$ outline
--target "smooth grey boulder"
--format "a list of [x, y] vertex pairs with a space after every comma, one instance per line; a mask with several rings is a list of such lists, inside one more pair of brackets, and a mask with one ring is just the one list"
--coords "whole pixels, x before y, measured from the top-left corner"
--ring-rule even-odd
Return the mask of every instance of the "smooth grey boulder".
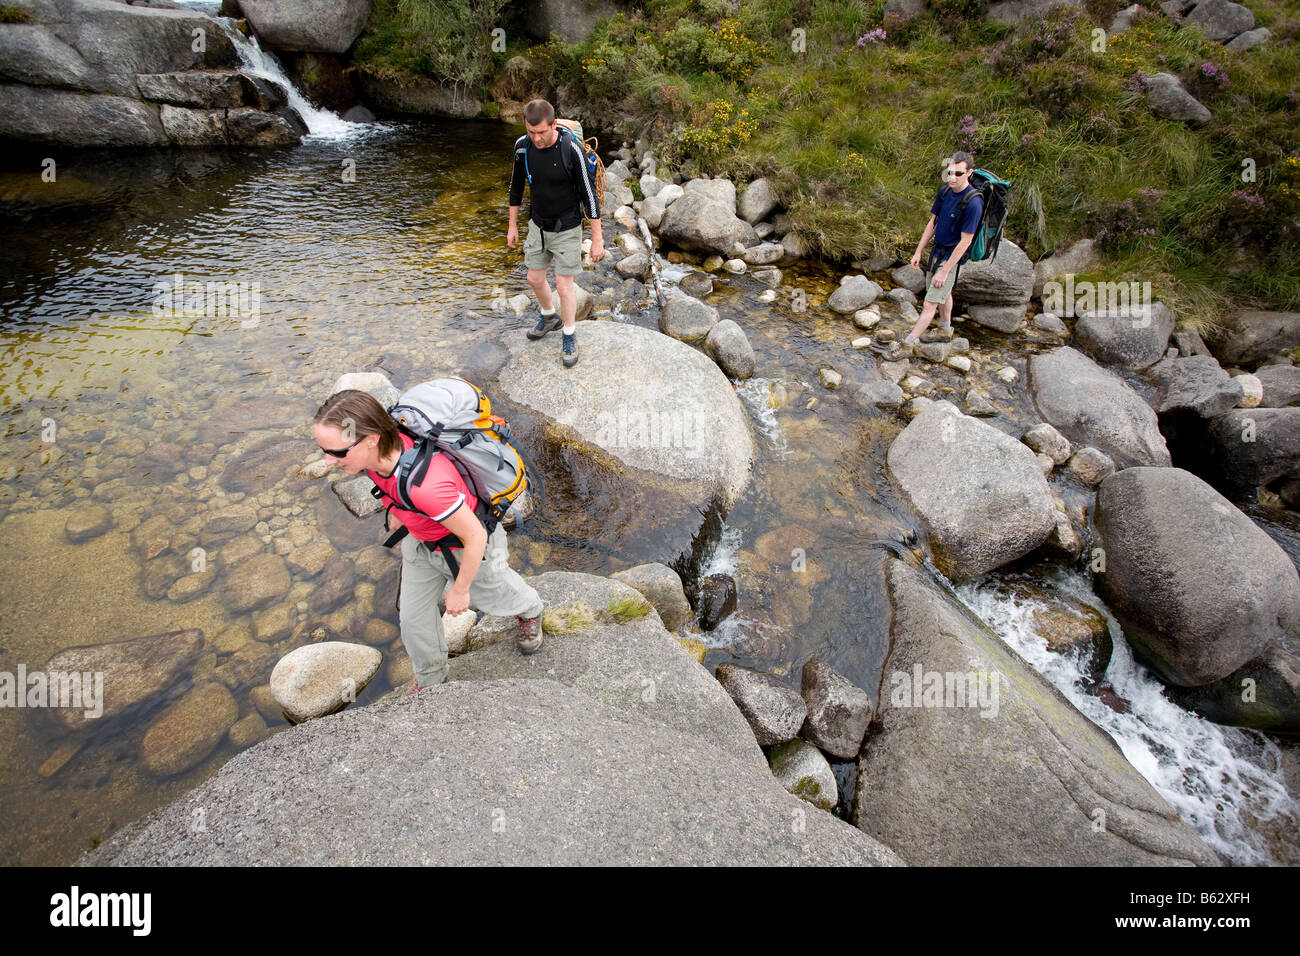
[[1272, 37], [1271, 31], [1266, 26], [1251, 30], [1246, 30], [1224, 45], [1227, 49], [1235, 53], [1243, 53], [1264, 43]]
[[832, 755], [845, 759], [856, 758], [876, 708], [870, 694], [841, 675], [826, 662], [814, 657], [807, 661], [802, 668], [800, 693], [807, 707], [807, 715], [799, 735]]
[[1087, 487], [1095, 487], [1116, 470], [1114, 463], [1104, 452], [1087, 445], [1071, 456], [1066, 463], [1066, 469]]
[[189, 675], [204, 649], [204, 633], [196, 628], [101, 644], [64, 648], [50, 657], [45, 666], [46, 673], [58, 672], [67, 674], [102, 673], [105, 693], [100, 714], [93, 714], [94, 706], [48, 708], [49, 715], [67, 731], [87, 730], [154, 700]]
[[1014, 243], [1003, 237], [994, 259], [968, 262], [961, 266], [953, 294], [955, 298], [965, 305], [1020, 307], [1022, 318], [1031, 296], [1034, 283], [1034, 267], [1027, 255]]
[[[660, 221], [659, 232], [661, 239], [685, 250], [728, 255], [734, 244], [753, 232], [751, 227], [734, 214], [734, 193], [731, 207], [712, 196], [722, 190], [716, 188], [707, 193], [700, 190], [687, 188], [682, 197], [667, 207]], [[689, 187], [700, 181], [692, 180]], [[710, 183], [729, 183], [714, 180]]]
[[759, 178], [750, 183], [742, 193], [737, 201], [737, 214], [743, 219], [755, 225], [763, 221], [776, 208], [777, 202], [774, 192], [767, 178]]
[[518, 623], [513, 618], [485, 617], [472, 628], [466, 642], [473, 652], [450, 660], [449, 681], [477, 681], [504, 678], [546, 678], [571, 686], [592, 698], [625, 711], [639, 722], [655, 723], [698, 739], [754, 766], [766, 766], [749, 724], [712, 674], [698, 663], [666, 629], [656, 611], [619, 622], [606, 612], [612, 603], [637, 598], [639, 593], [626, 584], [606, 578], [571, 572], [551, 572], [525, 578], [537, 591], [547, 609], [554, 612], [583, 606], [594, 618], [590, 627], [563, 632], [548, 629], [542, 651], [532, 656], [520, 655], [514, 641]]
[[986, 17], [990, 21], [1011, 25], [1019, 23], [1027, 19], [1039, 19], [1050, 9], [1065, 6], [1081, 6], [1081, 0], [1001, 0], [990, 5]]
[[717, 665], [715, 676], [719, 683], [730, 696], [749, 724], [759, 745], [766, 746], [787, 742], [796, 738], [807, 714], [807, 706], [799, 693], [777, 676], [726, 663]]
[[264, 47], [278, 50], [341, 54], [347, 52], [364, 28], [369, 17], [371, 0], [237, 0], [241, 10]]
[[156, 106], [127, 97], [15, 84], [0, 85], [0, 137], [37, 143], [81, 147], [112, 146], [166, 146], [169, 142]]
[[914, 269], [907, 263], [892, 270], [891, 275], [892, 280], [899, 286], [906, 289], [919, 297], [925, 290], [925, 275], [920, 269]]
[[1116, 13], [1107, 32], [1110, 36], [1125, 32], [1132, 26], [1132, 22], [1142, 8], [1139, 4], [1134, 3]]
[[786, 254], [783, 245], [777, 242], [764, 242], [759, 245], [745, 250], [740, 257], [747, 265], [754, 266], [770, 265], [780, 261]]
[[1101, 363], [1128, 369], [1142, 369], [1152, 365], [1164, 356], [1176, 321], [1174, 314], [1163, 303], [1156, 301], [1146, 310], [1131, 308], [1127, 311], [1087, 312], [1079, 317], [1074, 328], [1074, 338], [1077, 345]]
[[[1272, 538], [1210, 486], [1189, 472], [1174, 468], [1129, 468], [1107, 478], [1099, 489], [1094, 518], [1105, 557], [1104, 571], [1096, 573], [1097, 592], [1105, 599], [1135, 650], [1169, 683], [1195, 687], [1219, 680], [1279, 645], [1285, 635], [1300, 636], [1300, 577], [1288, 556]], [[1188, 547], [1190, 541], [1213, 543], [1206, 547]]]
[[611, 574], [611, 578], [636, 590], [652, 604], [668, 630], [675, 631], [687, 624], [692, 619], [692, 611], [685, 594], [681, 579], [677, 573], [665, 565], [657, 563], [649, 563]]
[[[539, 678], [456, 681], [299, 725], [241, 752], [199, 787], [116, 834], [83, 860], [89, 865], [797, 865], [888, 865], [900, 862], [893, 852], [829, 814], [814, 813], [777, 783], [765, 764], [741, 760], [703, 739], [653, 723], [539, 674]], [[208, 808], [202, 833], [192, 827], [197, 808]]]
[[239, 613], [261, 610], [281, 598], [290, 590], [291, 578], [283, 558], [276, 554], [265, 553], [255, 555], [226, 570], [222, 588], [223, 601], [229, 610]]
[[731, 378], [743, 380], [752, 376], [756, 366], [755, 353], [743, 329], [731, 319], [725, 319], [713, 326], [706, 338], [706, 346], [724, 372]]
[[92, 68], [74, 48], [53, 34], [47, 25], [32, 23], [28, 24], [5, 24], [0, 31], [0, 77], [28, 85], [63, 87], [88, 91], [132, 96], [137, 92], [129, 75], [106, 73]]
[[[870, 835], [894, 847], [913, 865], [1217, 865], [1217, 857], [1124, 757], [1116, 743], [1002, 641], [938, 588], [928, 577], [897, 560], [888, 561], [886, 572], [892, 606], [891, 650], [885, 666], [877, 728], [866, 741], [860, 760], [854, 822]], [[937, 699], [928, 700], [924, 692], [933, 674], [941, 688]], [[955, 691], [975, 685], [974, 700]], [[919, 675], [923, 693], [912, 693]]]
[[1160, 387], [1152, 404], [1159, 416], [1191, 415], [1204, 419], [1214, 418], [1233, 408], [1241, 397], [1241, 389], [1211, 355], [1196, 355], [1165, 360], [1152, 367], [1151, 374]]
[[1039, 423], [1023, 433], [1020, 440], [1036, 453], [1047, 455], [1055, 465], [1063, 465], [1071, 456], [1070, 442], [1054, 427], [1046, 423]]
[[637, 252], [620, 259], [615, 265], [615, 270], [622, 278], [635, 278], [644, 281], [649, 278], [652, 270], [651, 262], [647, 253]]
[[299, 144], [308, 131], [300, 116], [294, 110], [287, 108], [278, 113], [270, 113], [250, 107], [238, 107], [227, 111], [226, 119], [230, 145], [261, 149], [290, 147]]
[[359, 475], [353, 478], [336, 481], [331, 485], [331, 489], [347, 509], [356, 517], [363, 518], [383, 510], [383, 504], [371, 494], [375, 484], [365, 475]]
[[1277, 353], [1290, 352], [1300, 345], [1300, 312], [1285, 312], [1252, 310], [1242, 312], [1227, 319], [1225, 332], [1208, 340], [1209, 349], [1227, 366], [1255, 367]]
[[769, 765], [776, 780], [790, 793], [824, 810], [830, 811], [836, 806], [839, 797], [838, 784], [831, 766], [819, 749], [806, 741], [795, 739], [773, 747], [769, 754]]
[[924, 12], [927, 6], [927, 0], [887, 0], [883, 13], [887, 17], [892, 15], [904, 20], [908, 20]]
[[681, 294], [667, 294], [667, 299], [660, 314], [659, 325], [660, 331], [673, 338], [686, 342], [695, 342], [706, 338], [719, 321], [718, 310], [689, 295]]
[[383, 655], [377, 649], [360, 644], [335, 641], [325, 641], [295, 648], [278, 661], [271, 673], [269, 685], [276, 702], [290, 721], [296, 723], [334, 713], [348, 706], [368, 684], [383, 662]]
[[848, 275], [841, 278], [839, 287], [832, 292], [828, 300], [828, 306], [832, 311], [842, 314], [851, 314], [873, 303], [884, 292], [878, 284], [862, 275]]
[[975, 577], [1031, 552], [1044, 542], [1056, 524], [1051, 493], [1033, 452], [1015, 439], [993, 427], [961, 413], [945, 402], [928, 405], [893, 442], [887, 453], [888, 474], [917, 513], [928, 534], [936, 565], [953, 581]]
[[163, 103], [160, 108], [160, 118], [168, 138], [173, 145], [179, 147], [225, 147], [229, 140], [225, 109], [191, 109]]
[[[513, 431], [536, 454], [544, 446], [563, 461], [568, 480], [575, 481], [585, 494], [610, 503], [609, 510], [593, 516], [569, 515], [569, 528], [574, 535], [603, 535], [611, 548], [627, 547], [636, 560], [674, 563], [683, 553], [695, 556], [693, 543], [707, 515], [728, 512], [748, 483], [755, 451], [750, 420], [728, 378], [706, 354], [659, 332], [621, 323], [586, 322], [579, 333], [581, 361], [563, 376], [554, 375], [555, 354], [519, 336], [499, 377], [501, 395], [522, 409], [510, 419]], [[635, 356], [637, 374], [629, 374], [629, 356]]]
[[972, 304], [967, 307], [971, 320], [982, 326], [1006, 333], [1016, 332], [1024, 322], [1026, 311], [1024, 305], [996, 306], [990, 305]]
[[861, 408], [896, 408], [902, 404], [904, 394], [901, 388], [896, 384], [887, 380], [882, 379], [867, 382], [852, 393], [855, 401]]
[[683, 187], [683, 196], [690, 195], [698, 195], [724, 206], [734, 215], [737, 209], [736, 190], [734, 185], [730, 180], [723, 178], [710, 179], [696, 178], [687, 182]]
[[1255, 27], [1255, 15], [1248, 7], [1228, 0], [1200, 0], [1185, 18], [1187, 23], [1200, 27], [1208, 39], [1223, 42]]
[[1153, 113], [1160, 118], [1200, 125], [1209, 121], [1212, 117], [1211, 111], [1188, 93], [1179, 78], [1169, 73], [1161, 72], [1146, 77], [1146, 96]]
[[71, 543], [78, 544], [99, 536], [111, 528], [114, 524], [112, 513], [105, 505], [83, 505], [77, 507], [66, 520], [64, 530], [65, 536]]
[[1260, 368], [1255, 374], [1260, 381], [1263, 388], [1263, 396], [1260, 407], [1279, 408], [1300, 404], [1300, 367], [1289, 365], [1273, 365]]
[[103, 0], [59, 0], [57, 6], [36, 3], [31, 6], [37, 20], [42, 21], [62, 40], [75, 49], [92, 69], [129, 83], [134, 93], [134, 75], [212, 68], [238, 67], [239, 59], [234, 43], [217, 22], [204, 13], [180, 6], [158, 8]]
[[1248, 496], [1258, 488], [1300, 472], [1300, 407], [1234, 409], [1210, 421], [1208, 431], [1208, 460], [1207, 479], [1216, 486], [1235, 496]]
[[141, 74], [136, 77], [140, 95], [143, 99], [187, 107], [207, 109], [223, 109], [245, 105], [246, 83], [248, 79], [238, 72], [214, 70], [149, 74]]
[[166, 777], [184, 772], [207, 758], [222, 740], [238, 718], [238, 705], [228, 689], [218, 681], [208, 681], [197, 686], [168, 707], [151, 722], [142, 739], [139, 752], [140, 762], [150, 773], [158, 777]]
[[[427, 115], [466, 119], [478, 116], [482, 111], [482, 104], [465, 86], [458, 84], [445, 84], [434, 78], [417, 77], [401, 82], [358, 71], [357, 78], [362, 93], [370, 104], [397, 112], [416, 115]], [[607, 198], [614, 209], [619, 203], [613, 201], [618, 189], [625, 192], [630, 203], [630, 191], [620, 184], [616, 189], [607, 189]]]
[[400, 400], [401, 392], [383, 372], [348, 372], [336, 379], [328, 394], [332, 395], [345, 390], [356, 390], [363, 391], [370, 395], [386, 408], [392, 407]]
[[1038, 298], [1044, 294], [1044, 286], [1069, 274], [1086, 273], [1100, 264], [1100, 257], [1094, 240], [1090, 238], [1082, 238], [1064, 248], [1056, 250], [1053, 254], [1040, 260], [1034, 264], [1034, 282], [1031, 297]]
[[616, 0], [524, 0], [522, 22], [531, 36], [542, 41], [549, 41], [552, 33], [557, 34], [570, 43], [584, 42], [599, 22], [626, 12], [626, 6]]
[[1222, 680], [1211, 684], [1193, 688], [1167, 687], [1165, 695], [1181, 706], [1217, 723], [1234, 726], [1248, 727], [1275, 734], [1300, 735], [1300, 659], [1279, 647], [1265, 657], [1249, 663]]
[[1085, 355], [1069, 347], [1031, 356], [1028, 365], [1030, 391], [1041, 418], [1053, 425], [1072, 442], [1094, 446], [1112, 457], [1118, 464], [1169, 465], [1170, 457], [1154, 410], [1115, 373], [1102, 367]]

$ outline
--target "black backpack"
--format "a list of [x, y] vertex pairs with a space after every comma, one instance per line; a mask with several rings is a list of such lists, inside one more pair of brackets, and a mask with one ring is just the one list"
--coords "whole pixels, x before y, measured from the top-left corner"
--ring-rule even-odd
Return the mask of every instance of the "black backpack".
[[[982, 214], [967, 254], [968, 261], [981, 261], [992, 260], [996, 255], [1009, 211], [1011, 184], [984, 169], [974, 169], [970, 177], [970, 185], [973, 191], [967, 191], [959, 201], [957, 213], [959, 220], [972, 198], [978, 194], [982, 200]], [[940, 190], [936, 198], [936, 202], [951, 190], [946, 184]]]

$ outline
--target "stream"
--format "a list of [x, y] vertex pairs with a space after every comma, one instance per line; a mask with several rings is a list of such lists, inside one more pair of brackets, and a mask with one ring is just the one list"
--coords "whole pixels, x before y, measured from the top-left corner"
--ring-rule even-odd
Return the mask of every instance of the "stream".
[[[0, 671], [37, 670], [58, 650], [199, 627], [207, 639], [189, 680], [222, 679], [244, 718], [258, 712], [243, 665], [260, 674], [311, 621], [312, 575], [296, 570], [277, 625], [230, 608], [219, 585], [147, 595], [146, 546], [132, 532], [163, 516], [172, 549], [200, 547], [210, 517], [234, 506], [255, 508], [258, 524], [212, 546], [209, 560], [270, 550], [290, 559], [323, 538], [358, 566], [350, 601], [386, 623], [385, 658], [399, 652], [392, 603], [381, 600], [397, 560], [376, 555], [379, 523], [351, 519], [320, 481], [259, 482], [242, 463], [305, 464], [315, 457], [306, 422], [341, 373], [380, 368], [400, 387], [443, 374], [463, 374], [491, 394], [505, 336], [522, 336], [528, 321], [492, 303], [528, 290], [520, 251], [505, 248], [506, 197], [514, 130], [504, 124], [449, 121], [354, 125], [324, 111], [302, 109], [312, 133], [299, 148], [269, 153], [116, 150], [61, 155], [57, 182], [43, 183], [39, 155], [8, 156], [0, 167], [0, 208], [10, 235], [0, 273], [0, 576]], [[815, 654], [865, 688], [878, 689], [888, 645], [890, 611], [879, 541], [924, 541], [924, 532], [887, 480], [884, 454], [904, 425], [896, 416], [866, 416], [847, 399], [850, 382], [874, 368], [875, 355], [852, 350], [853, 325], [824, 308], [839, 274], [806, 262], [785, 270], [785, 284], [806, 291], [807, 311], [794, 311], [785, 291], [772, 302], [752, 277], [719, 275], [710, 303], [745, 329], [756, 352], [757, 371], [737, 389], [753, 425], [757, 453], [751, 483], [726, 520], [703, 569], [735, 576], [740, 607], [704, 640], [708, 666], [730, 661], [797, 679], [802, 663]], [[977, 582], [956, 589], [964, 601], [1119, 743], [1128, 758], [1228, 863], [1299, 863], [1297, 802], [1284, 786], [1279, 748], [1262, 735], [1215, 726], [1166, 702], [1108, 617], [1116, 647], [1107, 678], [1134, 709], [1120, 716], [1080, 689], [1077, 665], [1045, 651], [1024, 625], [1024, 611]], [[138, 757], [155, 709], [76, 739], [38, 710], [0, 709], [0, 857], [6, 864], [63, 865], [122, 826], [193, 788], [238, 752], [229, 739], [182, 773], [157, 778]], [[556, 501], [511, 537], [511, 562], [525, 574], [561, 569], [607, 574], [649, 559], [657, 542], [643, 529], [625, 528], [557, 481]], [[242, 308], [223, 315], [166, 294], [182, 281], [240, 286]], [[68, 518], [91, 505], [109, 509], [113, 526], [82, 544], [67, 540]], [[1017, 361], [1032, 347], [966, 325], [973, 347]], [[1102, 607], [1082, 575], [1064, 571], [1040, 582]], [[657, 329], [657, 312], [648, 300], [602, 318]], [[283, 82], [278, 65], [244, 41], [247, 68]], [[845, 373], [846, 387], [832, 394], [817, 382], [823, 364]], [[391, 689], [382, 667], [357, 706]], [[583, 514], [582, 536], [565, 526], [569, 514]], [[665, 280], [676, 283], [687, 269], [665, 265]], [[794, 548], [803, 549], [807, 566], [794, 570]], [[288, 726], [263, 713], [269, 733]]]

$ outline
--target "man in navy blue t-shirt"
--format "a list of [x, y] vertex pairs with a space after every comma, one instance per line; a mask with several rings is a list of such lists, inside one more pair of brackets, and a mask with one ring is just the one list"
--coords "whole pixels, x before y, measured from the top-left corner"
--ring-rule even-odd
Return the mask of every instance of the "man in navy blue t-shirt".
[[931, 209], [931, 214], [910, 263], [913, 268], [920, 269], [922, 253], [932, 236], [934, 245], [926, 271], [925, 300], [919, 319], [905, 340], [906, 347], [918, 344], [938, 309], [941, 323], [934, 332], [925, 336], [925, 341], [949, 341], [953, 336], [951, 321], [953, 303], [952, 292], [982, 216], [982, 200], [977, 192], [967, 200], [963, 210], [962, 203], [970, 186], [970, 174], [973, 168], [973, 157], [968, 152], [956, 152], [947, 165], [946, 174], [947, 185], [936, 198]]

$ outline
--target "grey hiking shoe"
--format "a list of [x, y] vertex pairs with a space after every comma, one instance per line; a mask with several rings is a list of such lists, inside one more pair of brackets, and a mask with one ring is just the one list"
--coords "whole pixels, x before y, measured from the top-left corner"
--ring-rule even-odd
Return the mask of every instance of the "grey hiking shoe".
[[562, 353], [563, 363], [566, 368], [574, 366], [578, 360], [578, 356], [576, 342], [576, 328], [574, 333], [566, 333], [562, 335]]
[[528, 655], [536, 653], [542, 647], [543, 637], [541, 615], [535, 617], [527, 618], [516, 615], [519, 626], [519, 634], [517, 640], [517, 645], [521, 653]]
[[549, 316], [539, 315], [536, 325], [525, 333], [530, 340], [537, 340], [542, 338], [551, 331], [561, 328], [562, 322], [561, 318], [557, 312]]

